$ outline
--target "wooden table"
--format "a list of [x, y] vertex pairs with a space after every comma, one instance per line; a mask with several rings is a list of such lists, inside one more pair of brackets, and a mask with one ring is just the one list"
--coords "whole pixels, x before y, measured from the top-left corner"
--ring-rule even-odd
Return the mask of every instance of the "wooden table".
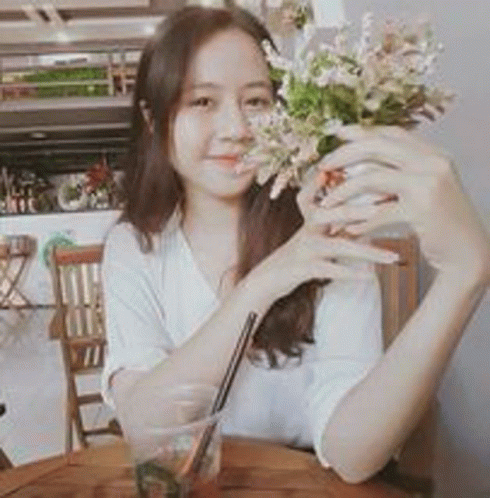
[[[236, 438], [226, 438], [223, 443], [222, 470], [219, 477], [223, 498], [408, 498], [407, 494], [377, 482], [370, 482], [360, 485], [349, 485], [340, 480], [333, 472], [321, 468], [314, 456], [305, 452], [290, 449], [274, 444]], [[0, 472], [0, 497], [23, 498], [135, 498], [135, 490], [132, 470], [125, 443], [117, 442], [109, 445], [93, 447], [66, 455], [52, 458]]]

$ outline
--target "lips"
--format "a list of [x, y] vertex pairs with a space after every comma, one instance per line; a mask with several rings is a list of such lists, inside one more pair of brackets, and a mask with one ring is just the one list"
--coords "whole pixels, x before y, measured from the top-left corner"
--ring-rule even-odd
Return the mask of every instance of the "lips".
[[222, 154], [218, 155], [212, 155], [208, 156], [208, 159], [217, 162], [221, 165], [228, 167], [235, 167], [242, 159], [242, 154]]

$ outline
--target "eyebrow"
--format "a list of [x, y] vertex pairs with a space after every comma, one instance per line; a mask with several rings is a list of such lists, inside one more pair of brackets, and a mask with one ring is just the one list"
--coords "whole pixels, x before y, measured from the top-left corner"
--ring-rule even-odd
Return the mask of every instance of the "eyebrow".
[[[245, 84], [245, 88], [265, 88], [272, 91], [272, 86], [270, 83], [263, 81], [256, 81]], [[192, 90], [204, 88], [219, 89], [220, 85], [210, 82], [204, 82], [202, 83], [194, 84], [189, 86], [189, 90]]]

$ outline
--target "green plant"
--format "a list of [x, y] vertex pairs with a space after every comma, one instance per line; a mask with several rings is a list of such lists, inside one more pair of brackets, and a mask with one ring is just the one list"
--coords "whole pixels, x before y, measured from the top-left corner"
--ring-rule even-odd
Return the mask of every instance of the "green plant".
[[[23, 75], [21, 81], [32, 83], [60, 83], [55, 85], [37, 87], [36, 92], [36, 96], [40, 98], [92, 96], [105, 96], [109, 94], [108, 84], [100, 83], [92, 83], [91, 80], [102, 80], [107, 78], [107, 72], [106, 68], [87, 67], [85, 68], [57, 68], [38, 71]], [[76, 85], [64, 84], [73, 81], [82, 82]]]

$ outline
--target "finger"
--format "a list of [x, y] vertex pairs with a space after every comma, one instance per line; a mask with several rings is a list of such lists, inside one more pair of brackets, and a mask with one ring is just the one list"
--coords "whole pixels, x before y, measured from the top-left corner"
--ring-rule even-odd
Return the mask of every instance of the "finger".
[[[365, 232], [356, 228], [359, 226], [366, 226], [366, 223], [373, 219], [380, 219], [386, 213], [391, 213], [394, 208], [392, 206], [396, 199], [391, 200], [383, 203], [378, 202], [361, 208], [357, 208], [360, 212], [365, 211], [369, 211], [369, 216], [365, 216], [364, 219], [339, 221], [330, 223], [328, 234], [333, 237], [341, 237], [353, 239], [356, 239]], [[340, 209], [343, 205], [339, 208], [333, 208], [332, 210]], [[359, 197], [353, 200], [359, 199]]]
[[316, 239], [316, 255], [326, 259], [337, 258], [347, 258], [368, 261], [375, 263], [392, 263], [399, 260], [398, 253], [370, 245], [370, 244], [361, 243], [342, 238], [332, 238], [320, 237]]
[[369, 173], [351, 178], [342, 184], [331, 190], [322, 202], [322, 206], [326, 208], [332, 208], [363, 194], [371, 193], [380, 194], [387, 196], [391, 196], [395, 194], [398, 198], [403, 195], [413, 179], [413, 175], [408, 175], [398, 172], [394, 173], [386, 171], [382, 172], [378, 172]]
[[344, 205], [330, 209], [326, 209], [322, 207], [318, 207], [311, 210], [310, 217], [308, 223], [316, 226], [334, 223], [342, 223], [346, 224], [354, 222], [365, 221], [378, 213], [384, 206], [372, 204], [365, 206], [358, 206]]
[[306, 213], [311, 205], [315, 203], [318, 197], [318, 193], [322, 186], [322, 173], [315, 168], [312, 168], [308, 171], [300, 191], [298, 192], [297, 197], [297, 202], [300, 209], [303, 213]]
[[368, 234], [380, 228], [382, 228], [399, 223], [406, 222], [408, 221], [401, 210], [399, 205], [391, 205], [389, 206], [385, 205], [385, 209], [381, 210], [378, 214], [363, 222], [347, 227], [346, 229], [351, 235], [358, 236]]
[[415, 135], [399, 126], [391, 125], [382, 125], [368, 126], [357, 124], [350, 125], [345, 125], [336, 129], [336, 135], [340, 138], [349, 141], [371, 139], [377, 137], [384, 137], [388, 139], [397, 140], [410, 141], [417, 142], [417, 139]]
[[371, 271], [362, 270], [332, 262], [323, 260], [316, 260], [309, 263], [305, 268], [306, 275], [302, 275], [302, 280], [317, 279], [362, 280], [372, 280], [376, 279], [376, 274]]
[[361, 163], [367, 162], [376, 163], [391, 169], [406, 171], [426, 171], [425, 161], [425, 157], [421, 156], [413, 148], [379, 137], [351, 142], [341, 146], [323, 158], [319, 168], [325, 171], [340, 168], [346, 168]]
[[444, 157], [449, 158], [448, 153], [440, 147], [429, 143], [413, 131], [409, 131], [399, 126], [388, 125], [365, 126], [357, 124], [352, 125], [346, 125], [339, 128], [336, 134], [339, 138], [349, 141], [371, 139], [377, 136], [381, 136], [394, 141], [404, 142], [414, 147], [422, 154], [426, 154], [438, 155]]

